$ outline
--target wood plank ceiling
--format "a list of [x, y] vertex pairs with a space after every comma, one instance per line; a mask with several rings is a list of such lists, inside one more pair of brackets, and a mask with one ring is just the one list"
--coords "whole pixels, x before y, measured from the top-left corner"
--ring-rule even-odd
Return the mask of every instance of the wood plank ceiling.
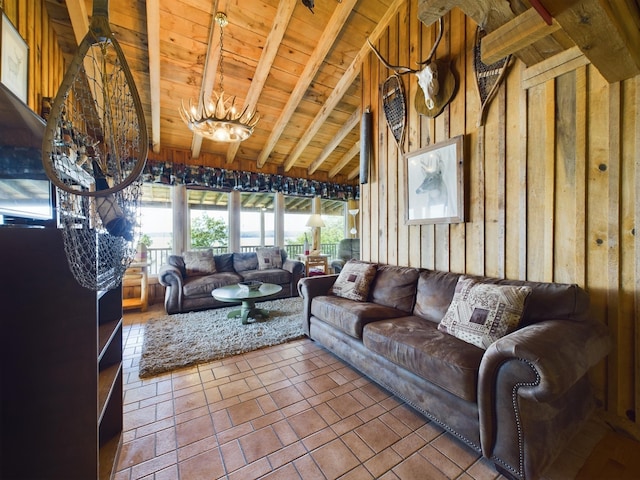
[[[306, 170], [308, 177], [343, 182], [357, 179], [359, 166], [360, 65], [369, 52], [366, 39], [376, 40], [403, 0], [317, 0], [312, 13], [300, 0], [150, 0], [146, 1], [110, 0], [110, 25], [123, 49], [141, 96], [153, 151], [160, 152], [162, 148], [188, 151], [191, 164], [200, 165], [204, 157], [217, 159], [215, 166], [233, 169], [239, 160], [247, 160], [257, 173], [266, 165], [272, 167], [266, 171], [288, 173], [294, 166]], [[252, 136], [242, 143], [230, 144], [218, 143], [193, 135], [181, 120], [178, 112], [182, 102], [197, 101], [202, 95], [206, 98], [219, 89], [220, 27], [212, 20], [218, 10], [226, 13], [229, 23], [224, 29], [223, 52], [224, 92], [237, 98], [237, 103], [259, 111], [260, 120]], [[87, 30], [92, 8], [91, 0], [45, 1], [65, 55], [72, 56], [77, 42]]]
[[[375, 44], [404, 0], [316, 0], [313, 13], [298, 0], [110, 0], [110, 23], [124, 51], [141, 96], [153, 151], [176, 149], [190, 152], [188, 163], [236, 169], [238, 163], [251, 166], [250, 170], [285, 173], [296, 167], [296, 173], [306, 170], [307, 178], [334, 181], [354, 180], [358, 177], [361, 94], [360, 66], [370, 52], [367, 37]], [[482, 56], [495, 58], [514, 52], [528, 67], [573, 50], [593, 63], [610, 82], [638, 74], [640, 64], [638, 0], [531, 0], [418, 0], [418, 16], [427, 26], [456, 6], [492, 33], [486, 37]], [[218, 10], [226, 13], [230, 23], [224, 28], [223, 55], [225, 93], [237, 96], [237, 103], [258, 111], [261, 118], [251, 138], [237, 144], [216, 143], [193, 135], [179, 118], [179, 106], [219, 88], [219, 26], [212, 20]], [[92, 0], [44, 0], [63, 50], [70, 59], [89, 24]], [[545, 23], [538, 7], [534, 13], [531, 5], [546, 7], [553, 17], [551, 26]], [[203, 158], [216, 158], [215, 164], [203, 163]]]

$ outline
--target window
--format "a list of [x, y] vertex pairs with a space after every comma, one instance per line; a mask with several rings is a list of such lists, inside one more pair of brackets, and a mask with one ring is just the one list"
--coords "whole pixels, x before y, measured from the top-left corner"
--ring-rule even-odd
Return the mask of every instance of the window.
[[154, 274], [158, 272], [159, 266], [163, 264], [171, 251], [173, 242], [173, 216], [171, 200], [171, 187], [167, 185], [144, 183], [140, 210], [141, 232], [141, 242], [148, 247], [147, 258], [150, 263], [150, 273]]
[[227, 252], [229, 243], [228, 230], [229, 223], [228, 218], [228, 193], [199, 189], [187, 189], [187, 198], [189, 221], [189, 244], [191, 248], [213, 248], [215, 254]]
[[260, 246], [275, 246], [274, 194], [270, 193], [255, 192], [257, 193], [243, 192], [241, 196], [240, 240], [242, 251], [251, 251]]

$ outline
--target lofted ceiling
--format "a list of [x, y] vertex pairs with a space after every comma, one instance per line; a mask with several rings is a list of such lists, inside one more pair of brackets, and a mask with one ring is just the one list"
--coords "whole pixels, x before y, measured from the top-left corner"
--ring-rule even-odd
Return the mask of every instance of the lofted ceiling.
[[[360, 65], [370, 51], [365, 39], [378, 37], [404, 0], [316, 0], [313, 13], [298, 0], [151, 0], [145, 1], [109, 0], [110, 25], [123, 50], [139, 91], [145, 114], [151, 149], [158, 154], [162, 148], [190, 151], [188, 163], [198, 165], [204, 155], [218, 159], [217, 166], [236, 168], [238, 160], [246, 160], [257, 172], [266, 165], [284, 174], [294, 167], [305, 169], [309, 179], [318, 174], [330, 181], [355, 181], [359, 173]], [[209, 99], [211, 91], [219, 88], [220, 26], [212, 20], [217, 11], [225, 12], [229, 22], [224, 31], [222, 55], [225, 93], [236, 97], [237, 104], [259, 112], [260, 120], [251, 137], [243, 142], [232, 144], [218, 143], [193, 135], [178, 116], [181, 102], [197, 101], [202, 95]], [[87, 31], [92, 9], [92, 0], [44, 0], [65, 55], [71, 58], [77, 43]]]
[[[265, 167], [285, 174], [294, 167], [306, 170], [309, 179], [320, 176], [335, 181], [354, 180], [359, 174], [359, 123], [361, 116], [361, 64], [370, 52], [366, 39], [376, 42], [405, 0], [316, 0], [313, 13], [299, 0], [110, 0], [110, 23], [126, 57], [141, 96], [152, 150], [173, 149], [190, 152], [188, 163], [201, 165], [203, 156], [217, 158], [217, 166], [236, 165], [241, 159], [256, 172]], [[453, 8], [459, 8], [491, 33], [483, 40], [483, 59], [496, 59], [514, 52], [528, 67], [542, 65], [541, 71], [556, 68], [567, 53], [593, 63], [611, 83], [638, 74], [640, 63], [640, 10], [637, 0], [418, 0], [418, 17], [427, 26]], [[229, 22], [224, 30], [223, 55], [225, 93], [236, 96], [239, 104], [258, 111], [261, 118], [252, 136], [242, 143], [220, 144], [193, 135], [183, 123], [178, 112], [182, 101], [196, 100], [218, 88], [219, 26], [212, 20], [217, 11], [226, 12]], [[87, 31], [92, 9], [92, 0], [44, 0], [64, 54], [70, 59], [78, 42]], [[545, 10], [552, 17], [549, 25], [544, 18]]]

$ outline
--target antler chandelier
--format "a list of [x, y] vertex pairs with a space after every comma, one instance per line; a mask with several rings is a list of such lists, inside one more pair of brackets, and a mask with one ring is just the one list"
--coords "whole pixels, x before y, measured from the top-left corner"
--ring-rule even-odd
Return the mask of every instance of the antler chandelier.
[[239, 113], [235, 106], [235, 96], [226, 98], [223, 89], [223, 31], [228, 22], [226, 14], [218, 11], [214, 19], [220, 27], [219, 92], [212, 92], [212, 97], [208, 102], [202, 97], [196, 106], [190, 99], [188, 108], [182, 103], [180, 114], [187, 127], [196, 134], [209, 139], [220, 142], [234, 142], [246, 140], [253, 132], [254, 128], [260, 118], [257, 112], [250, 113], [247, 106]]

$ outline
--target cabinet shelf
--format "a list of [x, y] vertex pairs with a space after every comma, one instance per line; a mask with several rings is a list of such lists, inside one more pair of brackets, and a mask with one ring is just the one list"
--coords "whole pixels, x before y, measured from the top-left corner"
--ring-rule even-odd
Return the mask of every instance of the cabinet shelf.
[[98, 424], [102, 421], [106, 409], [113, 393], [116, 389], [116, 381], [120, 376], [122, 364], [115, 364], [103, 369], [99, 372], [98, 391], [98, 413], [99, 411]]
[[118, 320], [115, 320], [99, 325], [98, 330], [98, 360], [100, 361], [103, 357], [105, 353], [107, 348], [114, 339], [114, 337], [118, 335], [122, 325], [122, 319]]
[[5, 251], [12, 252], [3, 259], [3, 268], [11, 272], [11, 281], [3, 288], [8, 300], [4, 305], [0, 323], [4, 335], [12, 340], [0, 351], [0, 376], [2, 436], [12, 441], [0, 442], [0, 478], [22, 479], [45, 478], [109, 479], [114, 469], [122, 440], [123, 377], [122, 364], [122, 288], [102, 292], [95, 292], [80, 286], [71, 273], [65, 254], [61, 231], [57, 229], [0, 228], [0, 243]]

